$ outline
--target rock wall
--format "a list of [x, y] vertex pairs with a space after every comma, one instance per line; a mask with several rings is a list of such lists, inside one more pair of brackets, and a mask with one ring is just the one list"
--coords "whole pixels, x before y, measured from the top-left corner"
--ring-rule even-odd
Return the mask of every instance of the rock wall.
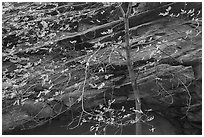
[[[124, 41], [121, 37], [124, 35], [123, 24], [119, 17], [115, 18], [105, 12], [109, 19], [105, 20], [101, 20], [100, 15], [98, 10], [94, 16], [85, 19], [80, 15], [81, 19], [76, 30], [72, 29], [73, 32], [66, 32], [58, 33], [53, 41], [56, 45], [53, 48], [53, 52], [49, 53], [43, 50], [44, 56], [40, 67], [37, 65], [33, 68], [26, 70], [34, 74], [29, 77], [28, 84], [17, 90], [25, 90], [26, 97], [21, 98], [25, 100], [18, 106], [21, 113], [16, 113], [12, 116], [8, 111], [16, 109], [13, 106], [3, 113], [3, 118], [11, 118], [17, 115], [22, 117], [26, 117], [24, 122], [22, 119], [19, 120], [29, 127], [33, 127], [45, 123], [47, 119], [57, 117], [68, 110], [79, 111], [83, 105], [85, 109], [92, 109], [101, 104], [106, 104], [108, 100], [115, 100], [114, 104], [127, 102], [134, 100], [125, 59]], [[180, 134], [201, 134], [202, 124], [202, 56], [202, 41], [201, 30], [202, 26], [197, 21], [197, 25], [189, 16], [181, 17], [168, 17], [159, 16], [159, 13], [165, 11], [169, 6], [173, 6], [173, 14], [179, 13], [184, 3], [169, 3], [154, 10], [140, 11], [139, 15], [130, 16], [130, 29], [131, 58], [134, 64], [134, 69], [137, 79], [137, 86], [141, 97], [143, 110], [150, 109], [159, 117], [155, 119], [160, 132], [154, 134], [176, 134], [174, 131], [164, 132], [158, 121], [164, 117], [173, 123], [175, 127], [182, 130]], [[115, 6], [102, 7], [99, 3], [91, 3], [85, 6], [95, 5], [101, 11], [108, 11], [117, 12]], [[3, 123], [3, 131], [9, 130], [9, 128], [18, 126], [22, 123], [15, 125], [7, 119]], [[51, 81], [44, 84], [36, 83], [45, 72], [48, 75]], [[195, 8], [195, 13], [199, 12], [201, 5], [198, 3], [188, 3], [187, 9]], [[48, 45], [52, 47], [50, 43], [39, 45], [34, 48], [28, 48], [26, 52], [31, 52], [39, 48], [39, 52]], [[12, 87], [12, 83], [4, 82], [3, 87], [7, 89]], [[14, 53], [20, 56], [26, 51], [16, 50]], [[82, 6], [74, 6], [74, 10], [80, 10]], [[7, 100], [2, 103], [9, 104], [11, 101]], [[8, 69], [11, 65], [8, 64], [4, 69]], [[172, 128], [172, 124], [168, 123], [167, 126]], [[29, 54], [31, 59], [35, 54]], [[112, 28], [113, 34], [108, 32]], [[41, 70], [46, 70], [42, 74]], [[44, 99], [39, 101], [40, 97]], [[9, 54], [5, 54], [4, 58]], [[98, 19], [100, 22], [96, 23]], [[19, 49], [22, 48], [20, 44]]]

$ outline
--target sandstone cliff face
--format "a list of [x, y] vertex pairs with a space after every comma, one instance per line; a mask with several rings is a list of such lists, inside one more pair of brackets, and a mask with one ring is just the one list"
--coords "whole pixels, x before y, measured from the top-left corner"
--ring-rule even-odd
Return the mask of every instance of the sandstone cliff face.
[[[95, 15], [89, 18], [81, 18], [78, 28], [75, 32], [64, 32], [58, 33], [53, 41], [57, 43], [53, 48], [53, 52], [49, 53], [40, 48], [42, 59], [42, 63], [26, 70], [33, 74], [28, 77], [27, 85], [21, 87], [17, 90], [25, 90], [22, 105], [19, 106], [19, 112], [13, 111], [14, 116], [7, 112], [15, 108], [9, 108], [3, 114], [3, 118], [11, 119], [17, 115], [22, 116], [18, 120], [23, 121], [16, 125], [8, 120], [3, 121], [3, 126], [5, 131], [12, 127], [16, 127], [23, 123], [28, 126], [36, 125], [43, 123], [45, 119], [56, 117], [60, 114], [68, 110], [78, 111], [83, 104], [85, 109], [92, 109], [101, 104], [105, 104], [109, 100], [115, 100], [114, 105], [120, 104], [126, 102], [132, 102], [134, 99], [127, 69], [125, 57], [124, 42], [121, 37], [124, 35], [123, 24], [119, 18], [115, 18], [107, 12], [105, 12], [107, 19], [102, 19], [99, 15]], [[134, 63], [134, 70], [137, 77], [137, 86], [141, 97], [143, 110], [151, 109], [155, 115], [155, 119], [152, 124], [158, 127], [159, 131], [154, 132], [154, 134], [200, 134], [202, 126], [202, 45], [201, 26], [190, 19], [179, 17], [165, 17], [159, 16], [159, 13], [169, 7], [169, 5], [152, 11], [142, 12], [130, 18], [131, 48], [131, 58]], [[8, 69], [12, 72], [17, 64], [4, 61], [3, 64], [3, 69]], [[194, 3], [189, 3], [189, 9], [195, 8], [197, 13], [202, 5]], [[179, 3], [171, 5], [175, 14], [179, 12], [179, 8], [183, 5]], [[117, 12], [114, 6], [99, 8], [102, 12], [104, 10]], [[42, 74], [46, 74], [49, 76], [44, 75], [46, 80], [43, 85], [36, 82], [42, 79]], [[8, 89], [12, 87], [10, 82], [4, 82], [3, 88]], [[21, 57], [24, 51], [19, 50], [16, 54]], [[35, 62], [34, 55], [30, 53], [29, 58]], [[164, 125], [170, 129], [168, 133], [163, 127]], [[146, 134], [152, 134], [150, 131], [142, 131]], [[5, 99], [5, 104], [10, 104], [9, 100]], [[94, 5], [97, 8], [101, 6], [99, 3]], [[33, 118], [40, 120], [32, 122]], [[112, 29], [114, 34], [108, 32]], [[34, 101], [41, 98], [38, 103]], [[45, 72], [41, 73], [43, 67]], [[28, 49], [31, 53], [33, 49]], [[47, 42], [41, 47], [46, 46]], [[178, 133], [178, 129], [182, 130]], [[101, 13], [98, 10], [97, 14]], [[31, 121], [30, 123], [24, 121]]]

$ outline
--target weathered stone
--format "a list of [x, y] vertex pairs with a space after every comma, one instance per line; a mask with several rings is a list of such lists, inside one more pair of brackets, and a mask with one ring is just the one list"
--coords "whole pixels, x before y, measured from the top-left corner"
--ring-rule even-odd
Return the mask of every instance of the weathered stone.
[[2, 116], [2, 132], [3, 132], [13, 129], [18, 126], [21, 125], [25, 124], [27, 121], [31, 120], [31, 118], [28, 114], [21, 110], [22, 109], [18, 106], [16, 106], [12, 108], [9, 113], [3, 113]]
[[[193, 72], [191, 67], [176, 66], [172, 66], [166, 65], [162, 64], [164, 65], [158, 65], [156, 69], [152, 68], [155, 73], [152, 73], [152, 75], [147, 75], [148, 74], [148, 70], [144, 73], [138, 79], [138, 85], [141, 96], [145, 96], [143, 95], [146, 94], [150, 96], [153, 96], [161, 94], [168, 94], [168, 90], [170, 90], [179, 86], [180, 85], [184, 85], [187, 83], [188, 83], [194, 79], [194, 77]], [[147, 76], [145, 77], [146, 74]]]
[[201, 102], [202, 96], [202, 81], [200, 81], [194, 80], [196, 81], [192, 81], [192, 82], [189, 86], [188, 88], [190, 92], [192, 92], [196, 93], [197, 96], [196, 99], [198, 102], [200, 100]]
[[29, 115], [33, 117], [40, 118], [48, 118], [53, 116], [53, 111], [51, 107], [46, 103], [44, 102], [35, 102], [31, 100], [27, 100], [27, 102], [26, 100], [22, 106], [22, 110], [23, 110]]
[[202, 122], [202, 104], [193, 104], [195, 105], [191, 105], [191, 107], [189, 111], [188, 113], [187, 111], [187, 116], [190, 121], [195, 122]]
[[185, 135], [197, 135], [201, 134], [202, 130], [201, 132], [201, 129], [196, 128], [192, 126], [192, 124], [188, 122], [184, 122], [184, 128], [183, 126], [184, 129], [183, 130]]

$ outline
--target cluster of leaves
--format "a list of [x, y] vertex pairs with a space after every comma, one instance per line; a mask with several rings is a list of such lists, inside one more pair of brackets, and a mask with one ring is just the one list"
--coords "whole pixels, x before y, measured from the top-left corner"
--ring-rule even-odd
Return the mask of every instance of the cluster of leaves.
[[[181, 18], [185, 20], [186, 20], [190, 21], [189, 20], [196, 24], [196, 27], [199, 27], [200, 25], [200, 23], [202, 19], [200, 18], [201, 14], [201, 10], [195, 11], [195, 9], [192, 9], [186, 10], [184, 6], [184, 9], [181, 9], [179, 13], [175, 14], [172, 10], [171, 12], [172, 7], [170, 6], [169, 6], [164, 13], [161, 13], [158, 15], [163, 16], [169, 16], [173, 18]], [[187, 5], [186, 3], [185, 5]]]
[[[140, 120], [146, 124], [151, 128], [148, 129], [152, 132], [154, 132], [155, 129], [153, 125], [146, 123], [154, 120], [154, 116], [153, 115], [149, 116], [147, 115], [148, 113], [148, 112], [152, 111], [151, 109], [147, 110], [145, 110], [147, 113], [147, 114], [146, 114], [141, 111], [140, 112], [133, 107], [129, 108], [130, 107], [126, 108], [127, 107], [123, 106], [119, 109], [120, 108], [114, 108], [114, 106], [111, 106], [114, 104], [115, 100], [116, 99], [112, 100], [108, 100], [108, 101], [107, 105], [103, 104], [101, 104], [91, 112], [91, 115], [85, 116], [82, 119], [80, 125], [87, 123], [91, 123], [94, 125], [90, 127], [90, 132], [94, 133], [95, 134], [106, 134], [106, 128], [108, 127], [117, 128], [118, 130], [119, 131], [122, 127], [131, 125], [136, 123]], [[136, 113], [141, 113], [142, 115], [143, 116], [139, 118], [135, 117]], [[117, 133], [118, 132], [114, 133], [117, 134]]]

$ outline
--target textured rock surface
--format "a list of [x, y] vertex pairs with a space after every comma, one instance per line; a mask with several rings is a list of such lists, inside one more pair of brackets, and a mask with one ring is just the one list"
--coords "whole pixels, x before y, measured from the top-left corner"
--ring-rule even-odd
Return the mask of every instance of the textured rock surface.
[[[42, 59], [43, 61], [42, 66], [37, 66], [29, 70], [33, 75], [28, 78], [32, 79], [23, 88], [19, 88], [19, 91], [24, 90], [29, 94], [28, 99], [20, 107], [19, 112], [12, 110], [12, 114], [6, 111], [3, 115], [3, 132], [12, 127], [17, 127], [29, 121], [42, 120], [42, 124], [47, 119], [58, 116], [59, 114], [71, 109], [75, 111], [81, 108], [82, 100], [85, 108], [92, 108], [104, 103], [110, 99], [115, 99], [115, 103], [119, 103], [134, 100], [132, 89], [127, 70], [125, 56], [124, 43], [118, 40], [123, 33], [123, 22], [117, 18], [113, 18], [111, 14], [105, 12], [110, 19], [104, 20], [99, 19], [101, 23], [96, 23], [98, 15], [85, 19], [81, 17], [82, 19], [78, 25], [78, 29], [73, 32], [57, 34], [54, 40], [57, 48], [53, 47], [53, 54], [46, 53], [49, 58]], [[130, 27], [131, 37], [130, 42], [132, 47], [131, 58], [134, 63], [134, 68], [137, 78], [137, 85], [141, 96], [143, 109], [150, 109], [162, 114], [156, 117], [154, 125], [158, 127], [159, 131], [154, 134], [177, 134], [171, 123], [164, 121], [167, 119], [178, 119], [174, 123], [179, 122], [180, 126], [175, 128], [181, 128], [183, 134], [200, 134], [202, 120], [202, 47], [201, 25], [193, 29], [191, 22], [185, 20], [180, 18], [162, 17], [157, 15], [162, 9], [166, 9], [168, 6], [152, 11], [142, 12], [137, 16], [130, 17]], [[48, 83], [42, 85], [35, 81], [41, 81], [41, 70], [45, 70], [51, 80], [52, 84]], [[16, 64], [3, 62], [3, 69], [15, 70]], [[12, 87], [10, 82], [4, 82], [2, 87], [6, 90]], [[200, 9], [201, 5], [190, 3], [188, 8]], [[114, 35], [110, 34], [101, 34], [111, 28], [114, 28]], [[92, 56], [86, 51], [82, 51], [86, 48], [89, 50], [93, 50], [94, 56]], [[173, 11], [178, 12], [178, 10], [183, 4], [179, 3]], [[104, 8], [108, 11], [114, 11], [115, 6]], [[41, 98], [42, 95], [44, 100], [36, 103], [35, 99]], [[84, 6], [91, 6], [86, 4], [75, 8], [79, 10]], [[88, 72], [86, 72], [86, 62], [89, 61]], [[51, 87], [50, 93], [42, 94]], [[100, 4], [95, 3], [96, 8], [100, 7]], [[6, 104], [10, 102], [7, 100], [2, 102]], [[76, 44], [69, 43], [76, 40]], [[25, 52], [19, 50], [18, 54]], [[89, 25], [94, 20], [95, 24]], [[27, 50], [37, 50], [35, 48]], [[66, 54], [63, 50], [67, 50]], [[167, 131], [168, 128], [173, 129]], [[13, 121], [13, 118], [18, 119]], [[44, 47], [46, 45], [39, 45]], [[19, 49], [23, 47], [22, 44]], [[15, 123], [14, 121], [21, 121]], [[64, 62], [63, 58], [66, 58]]]

